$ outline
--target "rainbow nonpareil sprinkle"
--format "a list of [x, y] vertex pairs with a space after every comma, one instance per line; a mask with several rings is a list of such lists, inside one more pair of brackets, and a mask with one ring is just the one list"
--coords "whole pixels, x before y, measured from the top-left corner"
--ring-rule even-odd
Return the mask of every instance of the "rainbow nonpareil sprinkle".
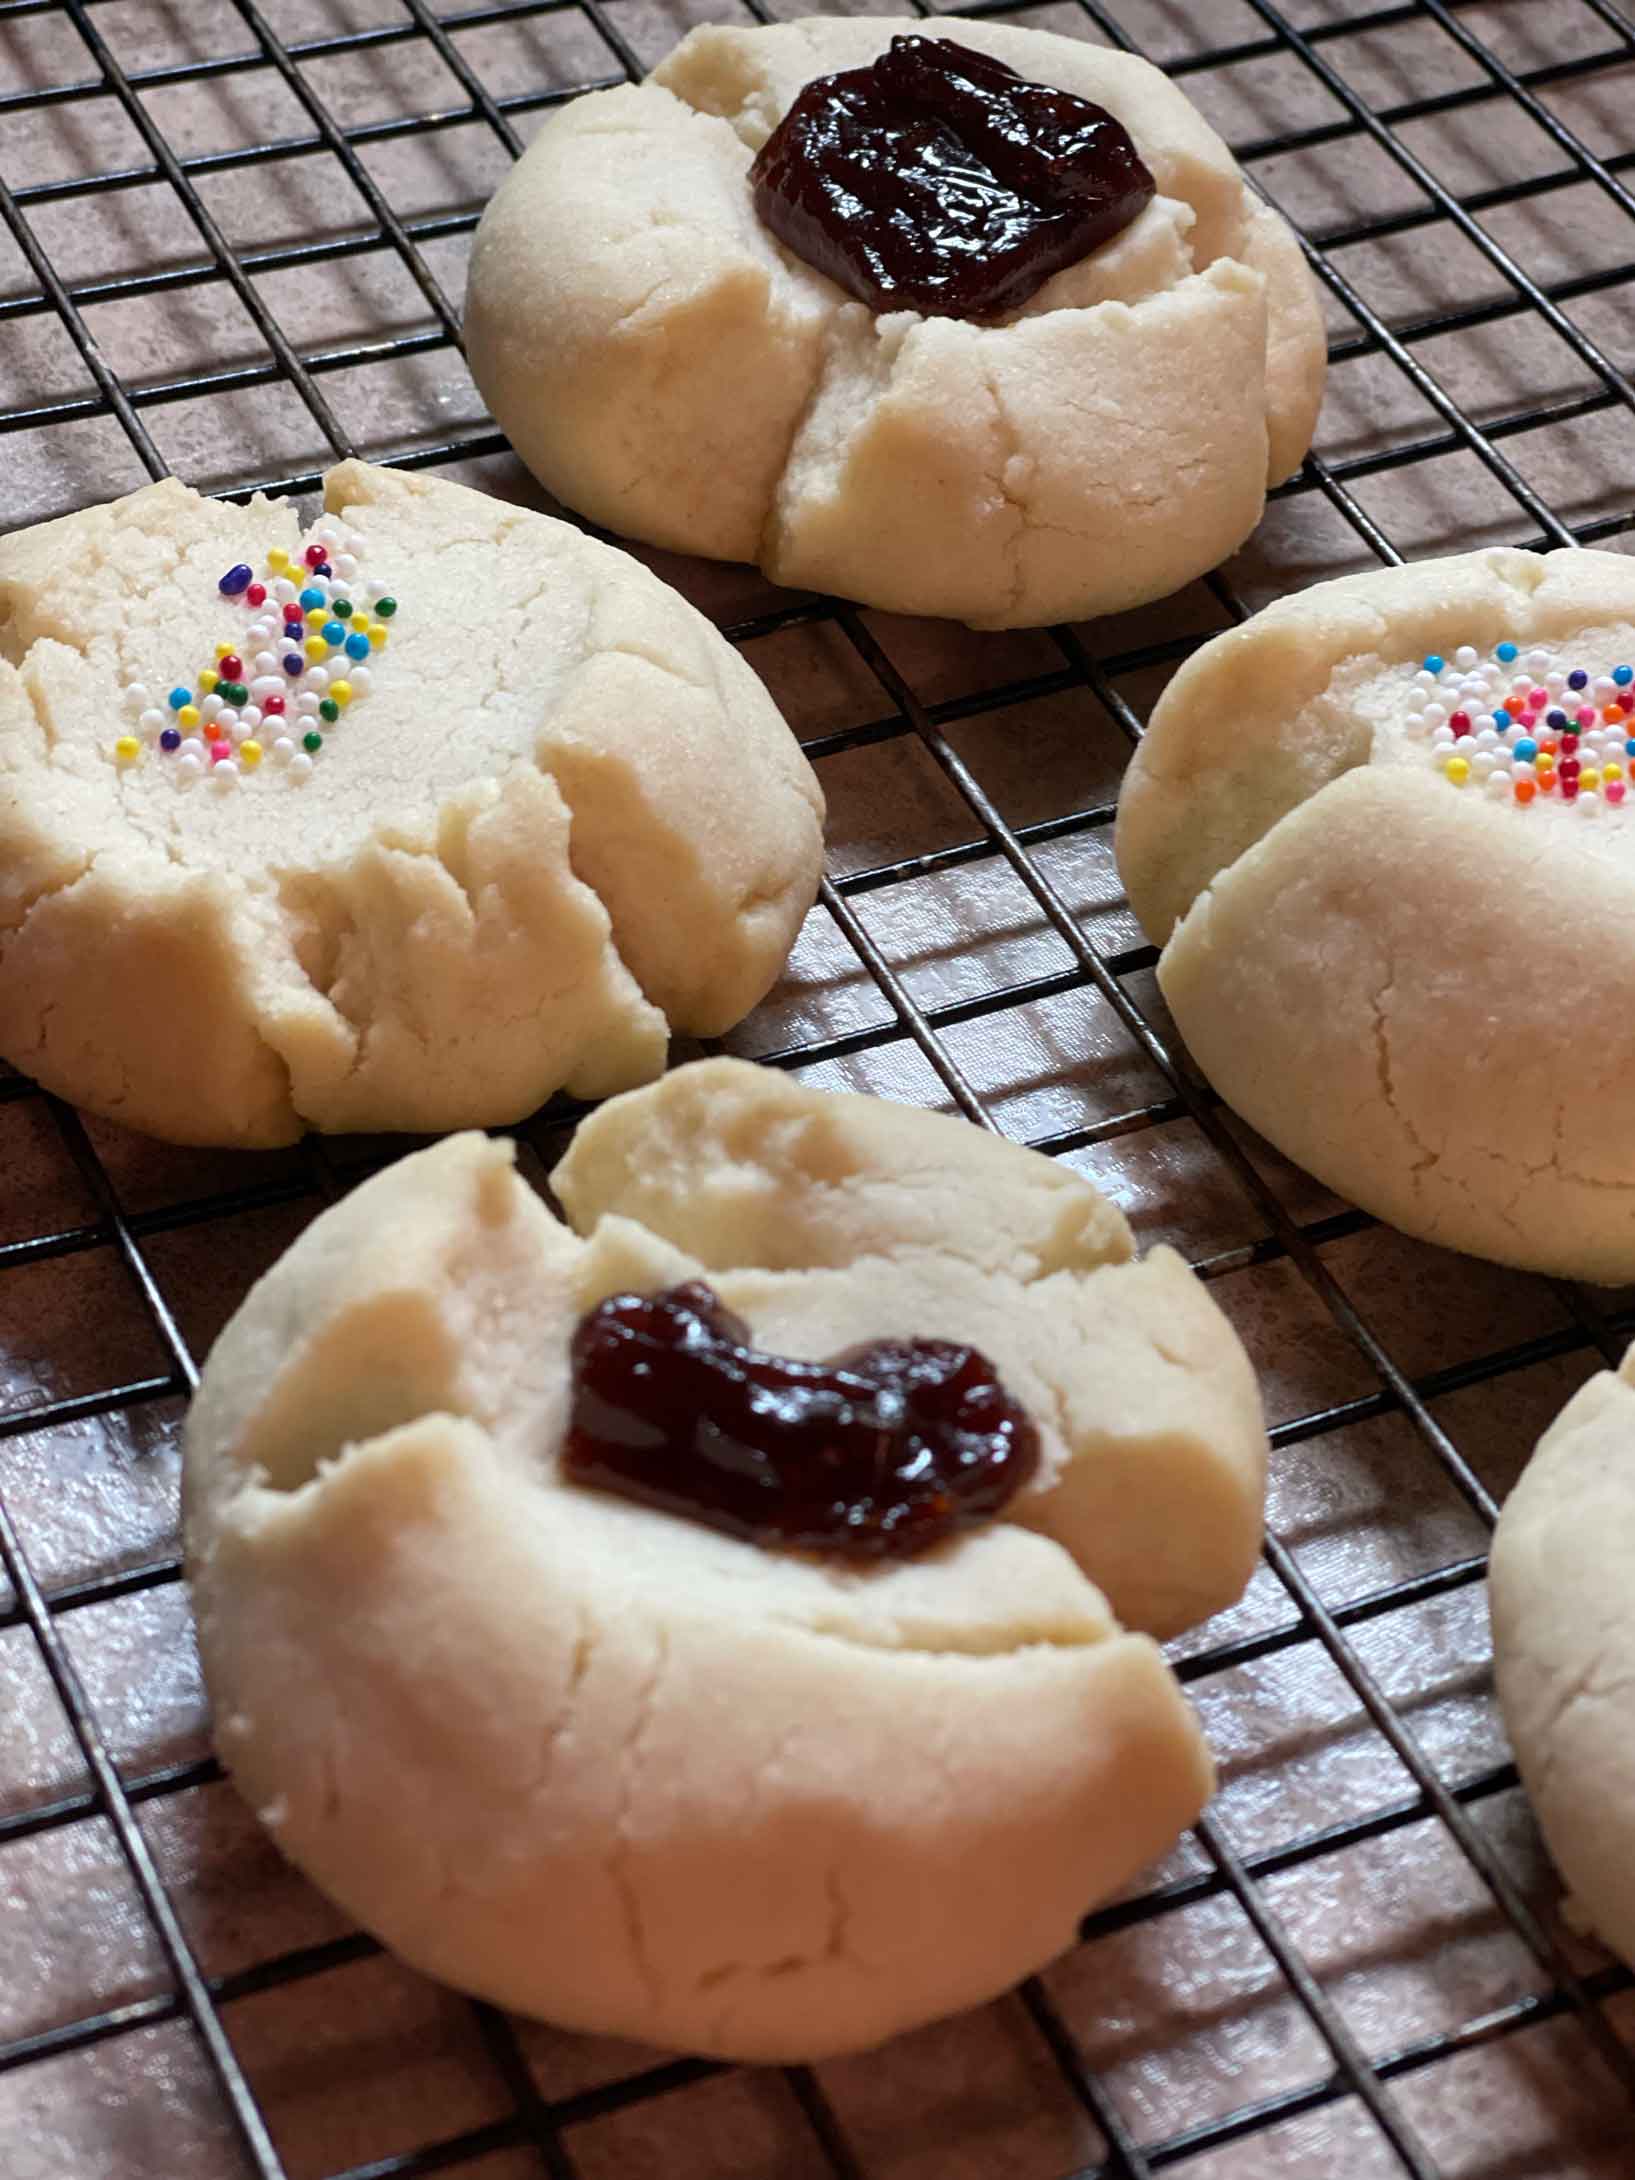
[[143, 684], [132, 682], [124, 690], [124, 704], [136, 719], [113, 743], [113, 756], [124, 769], [154, 754], [179, 786], [206, 776], [222, 790], [267, 767], [298, 780], [308, 777], [331, 732], [371, 687], [370, 661], [388, 640], [397, 605], [388, 585], [368, 578], [363, 567], [365, 540], [326, 517], [298, 556], [276, 547], [268, 552], [262, 575], [242, 561], [225, 570], [216, 584], [217, 598], [246, 608], [252, 617], [237, 638], [217, 641], [212, 659], [156, 700]]
[[1405, 722], [1408, 736], [1427, 745], [1431, 767], [1450, 785], [1523, 808], [1544, 802], [1575, 806], [1585, 818], [1625, 808], [1635, 767], [1635, 666], [1620, 662], [1598, 673], [1551, 649], [1502, 642], [1484, 656], [1471, 645], [1458, 648], [1451, 659], [1432, 653], [1413, 674], [1414, 702]]

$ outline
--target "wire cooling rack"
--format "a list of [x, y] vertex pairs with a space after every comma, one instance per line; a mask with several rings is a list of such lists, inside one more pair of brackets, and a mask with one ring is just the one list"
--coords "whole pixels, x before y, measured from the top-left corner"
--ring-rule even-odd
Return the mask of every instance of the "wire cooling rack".
[[[1625, 540], [1631, 389], [1619, 362], [1635, 248], [1619, 121], [1635, 83], [1635, 24], [1609, 0], [1309, 0], [1065, 0], [1051, 7], [969, 6], [1148, 51], [1171, 68], [1306, 234], [1330, 312], [1334, 377], [1325, 435], [1233, 568], [1144, 617], [1014, 639], [924, 629], [672, 563], [781, 694], [837, 805], [831, 871], [786, 986], [732, 1043], [774, 1064], [949, 1106], [1079, 1164], [1187, 1250], [1257, 1351], [1274, 1415], [1273, 1528], [1251, 1597], [1177, 1654], [1224, 1759], [1222, 1798], [1147, 1888], [1087, 1918], [1077, 1953], [981, 2019], [837, 2067], [759, 2074], [554, 2038], [485, 2007], [437, 1999], [460, 2079], [349, 1982], [378, 1949], [303, 1908], [255, 1919], [266, 1868], [204, 1747], [144, 1730], [140, 1649], [181, 1615], [172, 1519], [132, 1483], [164, 1454], [205, 1342], [264, 1255], [389, 1147], [311, 1145], [277, 1160], [193, 1160], [154, 1183], [125, 1140], [11, 1078], [0, 1082], [0, 1365], [0, 2169], [23, 2180], [513, 2174], [1112, 2175], [1626, 2175], [1635, 2165], [1626, 1975], [1565, 1928], [1486, 1704], [1481, 1577], [1497, 1497], [1545, 1415], [1628, 1335], [1629, 1298], [1522, 1280], [1409, 1247], [1302, 1181], [1218, 1108], [1176, 1047], [1107, 855], [1118, 768], [1156, 688], [1199, 639], [1299, 581], [1428, 549]], [[1, 1], [0, 513], [28, 521], [176, 468], [227, 494], [310, 491], [329, 459], [357, 451], [525, 492], [458, 365], [458, 265], [483, 197], [550, 107], [650, 66], [691, 18], [650, 0], [531, 0], [439, 15], [424, 1]], [[112, 1496], [95, 1548], [63, 1548], [52, 1509], [82, 1473]], [[85, 1633], [131, 1610], [122, 1681]], [[549, 1163], [573, 1118], [553, 1108], [518, 1134]], [[876, 824], [876, 764], [909, 816]], [[344, 295], [367, 292], [377, 320], [349, 338]], [[274, 1998], [297, 2027], [270, 2041], [252, 2023]], [[30, 1769], [47, 1712], [60, 1745], [56, 1768]]]

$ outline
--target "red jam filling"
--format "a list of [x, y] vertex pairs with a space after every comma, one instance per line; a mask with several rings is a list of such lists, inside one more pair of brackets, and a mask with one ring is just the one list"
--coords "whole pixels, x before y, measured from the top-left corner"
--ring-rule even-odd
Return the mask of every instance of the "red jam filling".
[[694, 1519], [756, 1543], [869, 1557], [913, 1554], [997, 1512], [1034, 1473], [1038, 1458], [1037, 1430], [979, 1352], [960, 1344], [926, 1340], [877, 1342], [820, 1364], [789, 1359], [754, 1349], [746, 1326], [700, 1281], [651, 1296], [616, 1294], [582, 1319], [572, 1342], [573, 1404], [562, 1460], [567, 1476]]
[[944, 38], [899, 36], [873, 65], [816, 79], [805, 87], [750, 169], [757, 214], [791, 250], [872, 308], [976, 319], [1004, 315], [1023, 305], [1053, 274], [1087, 255], [1127, 227], [1153, 198], [1155, 182], [1121, 123], [1103, 108], [1064, 91], [1028, 81], [999, 61]]

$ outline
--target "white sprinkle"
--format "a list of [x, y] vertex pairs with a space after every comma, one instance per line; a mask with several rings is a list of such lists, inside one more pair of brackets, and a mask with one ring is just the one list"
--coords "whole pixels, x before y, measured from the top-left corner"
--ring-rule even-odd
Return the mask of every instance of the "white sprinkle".
[[330, 676], [327, 668], [314, 664], [308, 668], [301, 678], [301, 690], [307, 693], [320, 693], [326, 691], [329, 685]]
[[223, 732], [229, 732], [238, 722], [240, 714], [232, 707], [228, 706], [221, 709], [215, 716], [215, 724]]
[[1491, 752], [1479, 750], [1470, 760], [1472, 775], [1479, 783], [1489, 777], [1497, 761]]
[[358, 574], [359, 563], [355, 555], [349, 552], [341, 552], [336, 557], [334, 563], [337, 574], [342, 578], [349, 581]]
[[1515, 757], [1512, 762], [1512, 776], [1517, 779], [1532, 779], [1536, 777], [1536, 765], [1533, 759]]
[[1578, 807], [1585, 816], [1593, 816], [1599, 813], [1601, 806], [1601, 798], [1595, 790], [1582, 790], [1577, 798]]
[[258, 676], [278, 676], [280, 671], [280, 656], [272, 650], [264, 650], [255, 657], [254, 664]]
[[1547, 672], [1552, 664], [1552, 655], [1547, 649], [1536, 648], [1527, 654], [1525, 664], [1528, 670], [1537, 678]]
[[282, 692], [285, 686], [285, 677], [276, 671], [277, 661], [268, 654], [264, 654], [256, 662], [263, 670], [250, 685], [250, 693], [257, 697], [264, 697]]
[[1427, 692], [1435, 690], [1438, 685], [1438, 677], [1422, 667], [1414, 676], [1414, 686]]
[[272, 586], [272, 595], [280, 605], [294, 602], [298, 596], [298, 586], [289, 578], [279, 578]]
[[167, 723], [167, 714], [158, 709], [150, 707], [142, 712], [137, 724], [150, 735], [161, 731]]
[[1438, 724], [1431, 733], [1431, 743], [1433, 748], [1444, 749], [1451, 746], [1455, 739], [1453, 730], [1445, 724]]
[[219, 788], [226, 789], [237, 785], [240, 777], [239, 767], [233, 759], [224, 759], [212, 766], [212, 781]]
[[1476, 748], [1480, 751], [1492, 752], [1500, 746], [1500, 737], [1490, 725], [1479, 730], [1475, 737]]
[[1479, 655], [1476, 649], [1469, 645], [1462, 645], [1454, 652], [1454, 664], [1463, 671], [1468, 672], [1477, 664]]
[[319, 699], [314, 693], [304, 692], [296, 698], [296, 709], [298, 714], [307, 717], [317, 717], [319, 713]]
[[271, 744], [273, 758], [280, 762], [286, 762], [293, 756], [295, 745], [288, 736], [280, 735]]
[[[1422, 739], [1428, 731], [1428, 723], [1423, 712], [1414, 709], [1407, 714], [1404, 723], [1405, 730], [1411, 737]], [[355, 674], [350, 677], [356, 690], [356, 678]]]
[[235, 732], [235, 739], [242, 739], [252, 736], [262, 723], [263, 716], [258, 706], [250, 706], [245, 708], [241, 714], [239, 725]]
[[1489, 792], [1497, 798], [1509, 797], [1511, 790], [1511, 776], [1507, 768], [1496, 768], [1488, 777], [1486, 782]]
[[177, 756], [175, 770], [182, 779], [196, 778], [202, 769], [202, 757], [194, 753], [184, 744]]
[[371, 672], [364, 664], [349, 664], [346, 677], [350, 683], [355, 697], [360, 697], [368, 693], [371, 686]]
[[203, 739], [191, 736], [184, 739], [179, 746], [178, 756], [183, 759], [191, 757], [202, 762], [205, 752]]
[[212, 721], [224, 708], [223, 698], [213, 693], [203, 699], [200, 706], [201, 715], [205, 721]]
[[140, 710], [149, 705], [149, 692], [146, 686], [138, 682], [132, 682], [125, 687], [123, 694], [126, 703], [131, 709]]
[[1444, 702], [1434, 700], [1425, 704], [1423, 715], [1428, 723], [1435, 726], [1444, 722], [1450, 717], [1450, 709]]
[[1605, 704], [1614, 700], [1618, 694], [1617, 684], [1608, 676], [1600, 676], [1595, 679], [1592, 685], [1593, 694], [1597, 704]]
[[312, 772], [312, 757], [302, 751], [291, 759], [289, 767], [290, 775], [294, 778], [306, 778]]

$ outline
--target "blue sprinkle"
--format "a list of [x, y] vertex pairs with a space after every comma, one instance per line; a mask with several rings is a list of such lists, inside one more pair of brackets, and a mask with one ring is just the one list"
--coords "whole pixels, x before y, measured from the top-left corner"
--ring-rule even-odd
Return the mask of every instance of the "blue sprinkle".
[[1508, 663], [1514, 661], [1518, 654], [1517, 646], [1513, 643], [1505, 642], [1497, 646], [1495, 655], [1501, 662]]
[[308, 587], [299, 594], [299, 604], [305, 612], [322, 607], [327, 603], [323, 595], [316, 588]]
[[176, 727], [166, 727], [161, 733], [159, 739], [161, 747], [167, 751], [175, 751], [180, 745], [183, 736]]
[[337, 620], [331, 620], [323, 626], [320, 632], [326, 642], [332, 647], [339, 647], [345, 640], [347, 632], [343, 623]]
[[360, 632], [350, 634], [346, 639], [345, 650], [350, 658], [361, 661], [369, 656], [371, 647], [368, 637]]
[[1635, 738], [1626, 740], [1625, 747], [1625, 754], [1635, 758]]
[[237, 564], [231, 568], [219, 579], [218, 588], [221, 593], [228, 596], [237, 596], [246, 590], [252, 580], [253, 570], [249, 564]]
[[177, 686], [169, 693], [168, 702], [171, 709], [178, 710], [192, 702], [191, 692], [185, 687]]
[[292, 652], [285, 655], [282, 661], [283, 669], [287, 675], [294, 676], [303, 672], [306, 662], [302, 655]]
[[1558, 708], [1548, 712], [1546, 722], [1550, 727], [1558, 731], [1564, 731], [1569, 728], [1570, 722], [1567, 714]]
[[1573, 670], [1568, 677], [1568, 686], [1575, 690], [1581, 690], [1587, 685], [1589, 677], [1584, 670]]
[[1611, 679], [1620, 687], [1628, 686], [1635, 677], [1635, 670], [1625, 663], [1613, 669]]
[[1538, 755], [1538, 744], [1531, 736], [1524, 736], [1515, 741], [1513, 754], [1519, 760], [1532, 760]]
[[1508, 710], [1500, 707], [1492, 713], [1490, 722], [1493, 728], [1502, 733], [1514, 723]]
[[1425, 657], [1423, 662], [1424, 670], [1433, 674], [1440, 674], [1444, 669], [1445, 662], [1440, 656], [1432, 654]]

